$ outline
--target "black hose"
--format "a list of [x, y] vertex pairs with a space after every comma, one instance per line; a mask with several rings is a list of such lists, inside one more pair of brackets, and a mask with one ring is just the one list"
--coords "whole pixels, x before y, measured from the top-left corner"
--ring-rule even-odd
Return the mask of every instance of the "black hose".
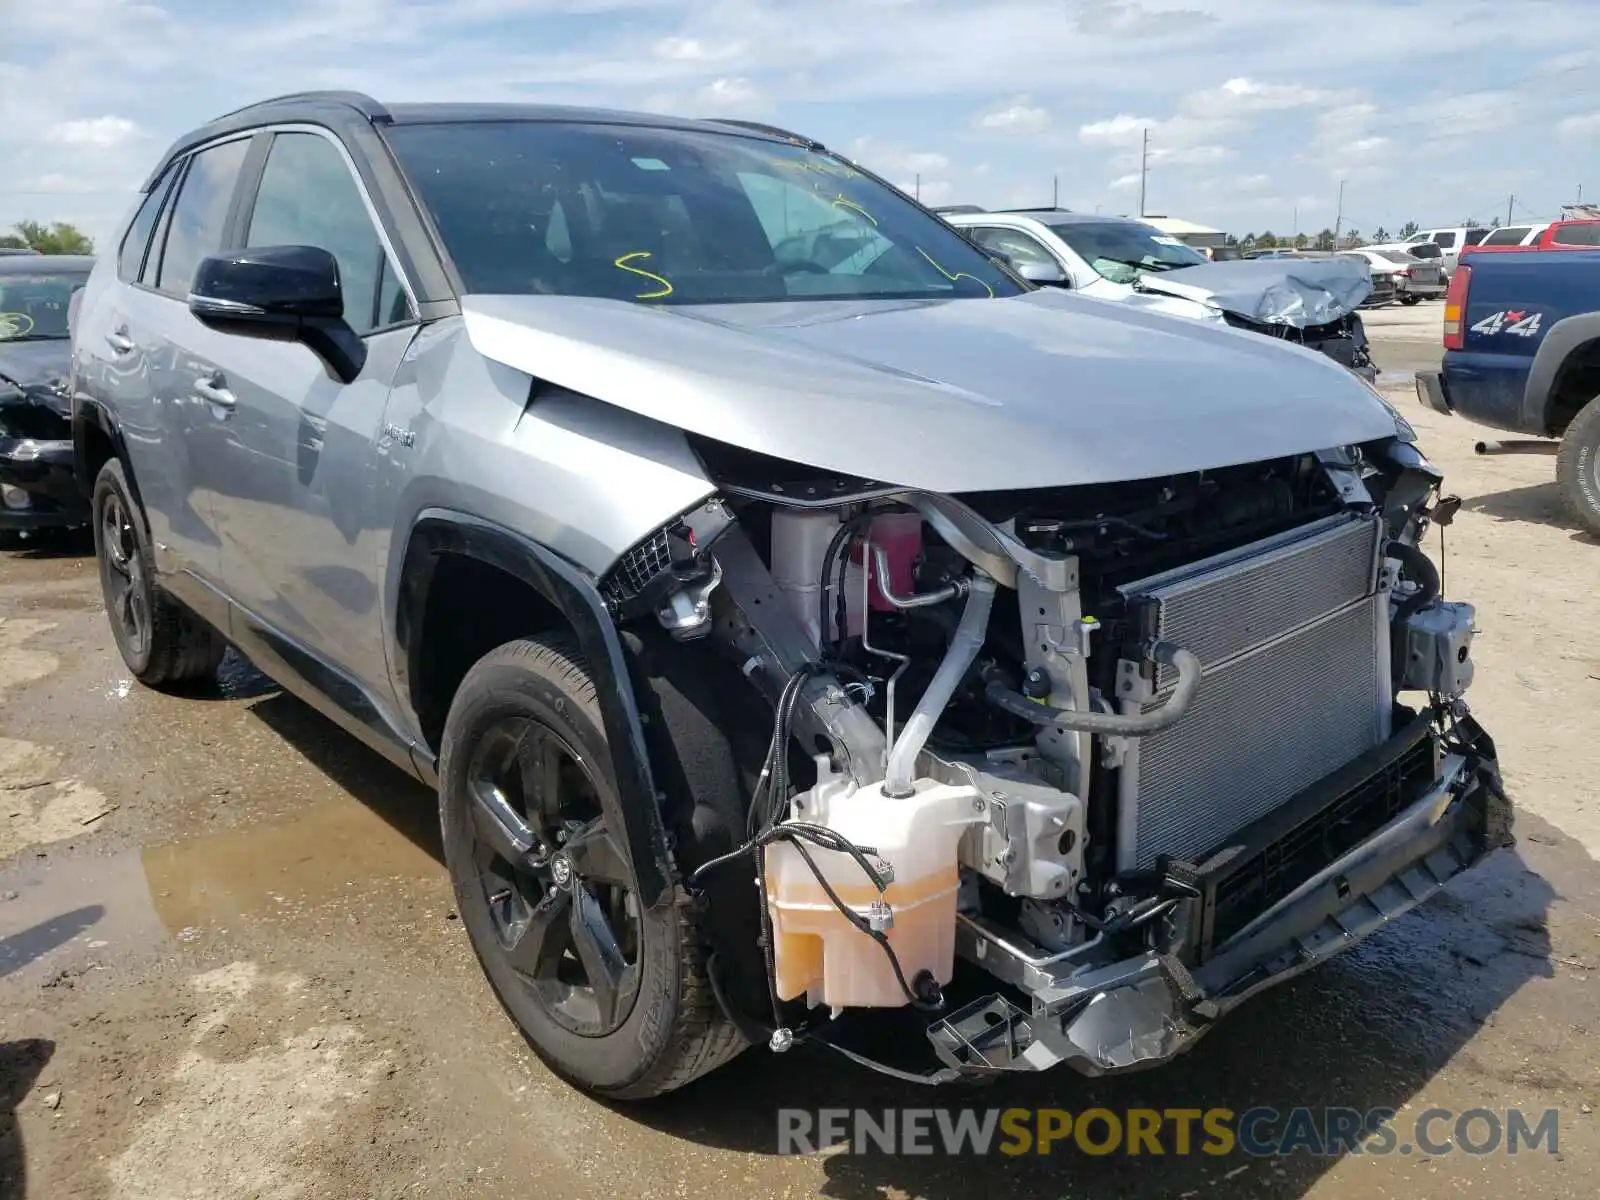
[[1157, 662], [1177, 668], [1178, 680], [1172, 693], [1159, 708], [1144, 713], [1129, 715], [1050, 707], [1029, 699], [999, 680], [991, 679], [985, 688], [985, 697], [991, 704], [1030, 723], [1081, 732], [1117, 736], [1141, 736], [1157, 732], [1174, 724], [1186, 714], [1200, 685], [1203, 669], [1198, 658], [1186, 649], [1173, 643], [1155, 641], [1148, 649], [1148, 655]]
[[832, 566], [846, 541], [854, 537], [861, 527], [869, 523], [879, 513], [867, 509], [842, 522], [831, 539], [823, 557], [819, 585], [819, 626], [818, 630], [819, 648], [825, 656], [828, 647], [833, 638], [829, 631], [837, 625], [839, 633], [838, 640], [843, 641], [847, 626], [844, 616], [847, 603], [842, 582], [847, 572], [847, 565], [841, 565], [840, 574], [841, 582], [838, 588], [839, 615], [836, 623], [830, 621], [828, 601]]
[[1403, 625], [1409, 617], [1436, 599], [1440, 590], [1440, 579], [1437, 569], [1430, 558], [1419, 547], [1398, 541], [1389, 541], [1386, 550], [1388, 556], [1398, 559], [1405, 568], [1405, 573], [1418, 584], [1417, 590], [1400, 603], [1395, 614], [1395, 626]]
[[1419, 547], [1396, 540], [1387, 543], [1386, 554], [1400, 561], [1405, 569], [1405, 574], [1418, 584], [1417, 589], [1398, 604], [1394, 613], [1391, 628], [1391, 673], [1397, 688], [1405, 675], [1406, 663], [1406, 626], [1411, 616], [1439, 597], [1441, 583], [1439, 573], [1432, 561]]

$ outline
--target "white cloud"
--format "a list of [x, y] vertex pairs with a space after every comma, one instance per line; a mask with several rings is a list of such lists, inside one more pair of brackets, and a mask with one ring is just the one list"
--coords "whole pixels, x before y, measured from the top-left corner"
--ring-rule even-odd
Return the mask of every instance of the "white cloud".
[[122, 144], [139, 136], [139, 128], [135, 122], [123, 117], [107, 115], [95, 118], [64, 121], [49, 128], [46, 133], [47, 140], [69, 147], [111, 148]]
[[1041, 132], [1050, 125], [1050, 114], [1046, 108], [1030, 105], [1028, 96], [1018, 96], [1006, 107], [987, 113], [980, 117], [977, 123], [980, 128], [1001, 131], [1029, 134]]
[[1600, 137], [1600, 112], [1570, 116], [1561, 120], [1557, 127], [1558, 135], [1565, 140], [1583, 140]]
[[1271, 176], [1264, 174], [1251, 174], [1240, 177], [1233, 181], [1232, 187], [1239, 191], [1257, 191], [1265, 189], [1271, 186]]
[[1195, 146], [1182, 146], [1175, 148], [1153, 148], [1149, 157], [1152, 165], [1159, 164], [1182, 166], [1200, 166], [1213, 165], [1236, 158], [1236, 152], [1227, 147], [1216, 144], [1206, 144]]
[[1207, 12], [1190, 8], [1155, 10], [1133, 0], [1076, 0], [1071, 6], [1072, 27], [1084, 34], [1126, 38], [1151, 36], [1180, 32], [1185, 29], [1212, 24], [1217, 19]]
[[1113, 117], [1081, 125], [1079, 131], [1080, 140], [1088, 144], [1120, 146], [1140, 143], [1144, 131], [1151, 127], [1160, 127], [1161, 121], [1124, 114]]
[[719, 108], [749, 108], [762, 102], [760, 92], [749, 79], [740, 77], [714, 79], [696, 93], [697, 102]]
[[1115, 178], [1107, 185], [1110, 190], [1125, 190], [1139, 187], [1142, 177], [1139, 173], [1130, 173]]
[[684, 62], [720, 62], [739, 57], [745, 46], [739, 42], [714, 43], [691, 37], [673, 36], [656, 41], [653, 50], [656, 56], [666, 60]]

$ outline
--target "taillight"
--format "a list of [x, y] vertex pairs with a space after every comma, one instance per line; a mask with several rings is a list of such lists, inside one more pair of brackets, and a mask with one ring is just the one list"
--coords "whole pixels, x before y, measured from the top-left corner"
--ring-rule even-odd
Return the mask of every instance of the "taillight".
[[1464, 318], [1472, 268], [1465, 265], [1459, 265], [1450, 278], [1445, 298], [1443, 332], [1443, 345], [1445, 349], [1462, 349], [1465, 341], [1465, 331]]
[[1407, 278], [1414, 278], [1415, 274], [1415, 268], [1407, 267], [1400, 273]]

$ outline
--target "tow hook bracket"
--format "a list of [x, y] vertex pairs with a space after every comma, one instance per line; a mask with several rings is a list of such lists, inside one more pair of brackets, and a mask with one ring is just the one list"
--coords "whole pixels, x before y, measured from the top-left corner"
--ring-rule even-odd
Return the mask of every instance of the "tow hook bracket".
[[928, 1027], [927, 1035], [940, 1058], [952, 1066], [966, 1071], [985, 1070], [1030, 1069], [1019, 1060], [1034, 1041], [1034, 1033], [1028, 1014], [1001, 995], [996, 994], [971, 1004]]

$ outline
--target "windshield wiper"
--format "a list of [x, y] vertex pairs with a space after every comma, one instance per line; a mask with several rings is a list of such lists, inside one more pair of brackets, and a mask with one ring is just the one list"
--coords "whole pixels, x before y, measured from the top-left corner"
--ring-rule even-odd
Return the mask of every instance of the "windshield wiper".
[[23, 342], [58, 341], [68, 340], [69, 334], [54, 335], [30, 333], [11, 337], [0, 337], [0, 346]]

